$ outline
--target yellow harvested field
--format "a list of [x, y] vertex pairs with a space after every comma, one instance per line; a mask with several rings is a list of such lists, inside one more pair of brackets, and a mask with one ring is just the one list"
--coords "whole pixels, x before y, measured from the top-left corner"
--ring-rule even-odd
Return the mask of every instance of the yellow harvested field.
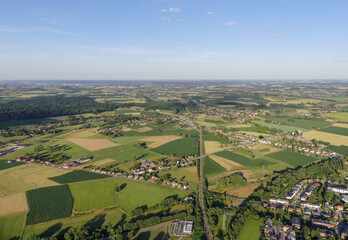
[[305, 113], [303, 114], [311, 113], [307, 110], [303, 109], [296, 109], [296, 112], [299, 113]]
[[121, 130], [125, 132], [129, 131], [133, 131], [133, 129], [129, 128], [124, 128]]
[[136, 131], [141, 133], [146, 132], [152, 130], [152, 128], [148, 127], [143, 127], [136, 130]]
[[337, 123], [333, 125], [337, 127], [348, 128], [348, 124], [344, 123]]
[[335, 134], [317, 131], [313, 130], [314, 131], [305, 132], [304, 131], [303, 136], [309, 139], [315, 139], [327, 142], [330, 142], [330, 144], [338, 146], [343, 145], [348, 146], [348, 136], [339, 135]]
[[84, 148], [90, 151], [95, 151], [107, 148], [113, 147], [120, 146], [120, 144], [114, 143], [110, 141], [107, 139], [98, 139], [80, 138], [68, 138], [67, 140]]
[[217, 152], [224, 150], [221, 146], [221, 143], [217, 141], [204, 141], [205, 152], [207, 155]]
[[99, 166], [110, 163], [117, 163], [117, 161], [113, 159], [109, 158], [108, 158], [106, 159], [105, 159], [93, 162], [92, 165], [95, 166]]
[[147, 146], [149, 147], [154, 148], [155, 148], [167, 143], [175, 140], [183, 138], [180, 136], [172, 135], [168, 135], [166, 136], [152, 136], [140, 139], [143, 141], [149, 142], [153, 142]]
[[257, 184], [252, 184], [245, 186], [234, 188], [228, 191], [227, 190], [227, 194], [238, 197], [245, 198], [246, 198], [252, 194], [256, 188], [260, 186], [260, 184], [255, 183]]
[[240, 164], [227, 159], [219, 156], [213, 155], [210, 156], [210, 157], [219, 164], [223, 167], [228, 171], [245, 168], [244, 166]]
[[236, 128], [240, 128], [251, 127], [251, 125], [245, 124], [233, 124], [235, 125], [232, 124], [227, 126], [229, 127]]
[[19, 193], [0, 198], [0, 216], [2, 215], [6, 215], [16, 213], [28, 211], [28, 207], [26, 197], [26, 193], [24, 192], [20, 192], [22, 193]]

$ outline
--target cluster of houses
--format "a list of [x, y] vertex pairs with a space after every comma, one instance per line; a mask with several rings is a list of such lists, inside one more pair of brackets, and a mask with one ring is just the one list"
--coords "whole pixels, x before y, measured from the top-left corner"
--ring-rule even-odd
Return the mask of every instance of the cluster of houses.
[[29, 163], [27, 162], [38, 163], [48, 165], [55, 165], [52, 162], [47, 160], [45, 161], [38, 159], [33, 158], [30, 156], [25, 156], [23, 157], [19, 157], [15, 159], [17, 160], [10, 160], [6, 163], [19, 162], [24, 162]]
[[263, 232], [264, 237], [267, 239], [276, 240], [276, 239], [291, 240], [296, 240], [296, 234], [292, 227], [288, 225], [283, 225], [285, 226], [281, 227], [274, 225], [272, 220], [269, 217], [265, 222], [265, 226]]
[[3, 156], [17, 151], [25, 148], [31, 145], [29, 144], [9, 144], [6, 149], [0, 151], [0, 156]]
[[62, 167], [63, 168], [68, 169], [79, 166], [82, 164], [86, 163], [92, 160], [92, 158], [88, 157], [83, 157], [85, 158], [80, 158], [80, 159], [68, 162], [63, 164]]

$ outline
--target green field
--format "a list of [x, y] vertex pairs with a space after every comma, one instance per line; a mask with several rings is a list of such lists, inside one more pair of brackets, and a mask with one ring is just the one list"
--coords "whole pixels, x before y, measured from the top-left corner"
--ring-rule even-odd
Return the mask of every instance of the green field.
[[167, 197], [176, 195], [180, 197], [184, 197], [190, 194], [188, 193], [190, 192], [181, 190], [144, 182], [140, 182], [132, 180], [121, 178], [112, 178], [110, 180], [119, 185], [124, 187], [117, 195], [120, 207], [129, 213], [131, 211], [138, 207], [145, 206], [151, 207], [155, 205], [160, 202]]
[[204, 158], [205, 162], [205, 172], [207, 175], [211, 175], [224, 172], [227, 170], [224, 168], [212, 159], [210, 157], [206, 157]]
[[26, 221], [26, 225], [29, 225], [52, 220], [71, 216], [73, 205], [73, 199], [69, 189], [65, 184], [61, 186], [57, 186], [42, 188], [31, 190], [27, 192], [27, 198], [29, 209]]
[[230, 160], [238, 163], [244, 166], [249, 167], [254, 167], [259, 166], [264, 163], [265, 164], [270, 164], [270, 162], [266, 160], [260, 158], [254, 159], [249, 158], [229, 151], [223, 151], [213, 154]]
[[291, 126], [285, 125], [281, 125], [273, 123], [269, 123], [261, 121], [252, 121], [253, 123], [261, 125], [272, 129], [273, 128], [281, 130], [287, 132], [291, 132], [299, 130], [306, 131], [307, 129]]
[[173, 141], [172, 141], [161, 146], [153, 149], [153, 151], [161, 154], [166, 155], [178, 157], [193, 155], [197, 155], [198, 151], [198, 138], [192, 137], [193, 138], [187, 137], [189, 138], [184, 138]]
[[0, 217], [0, 239], [5, 239], [3, 240], [10, 239], [20, 239], [21, 233], [24, 226], [25, 221], [26, 213], [16, 213], [18, 214], [14, 214]]
[[261, 235], [261, 231], [262, 221], [258, 216], [250, 216], [245, 223], [242, 228], [237, 239], [238, 240], [259, 240]]
[[293, 126], [299, 128], [305, 129], [322, 128], [331, 126], [331, 123], [327, 121], [323, 120], [311, 119], [303, 119], [293, 118], [274, 116], [265, 116], [264, 114], [263, 118], [271, 120], [276, 122], [288, 124], [289, 126]]
[[340, 120], [344, 120], [348, 121], [348, 112], [335, 112], [333, 113], [327, 113], [326, 116], [333, 118], [339, 119]]
[[272, 153], [265, 156], [270, 157], [281, 161], [289, 164], [295, 167], [300, 166], [307, 164], [316, 160], [316, 158], [308, 156], [295, 152], [287, 150], [283, 150], [283, 151]]
[[348, 136], [348, 128], [346, 128], [331, 126], [333, 127], [324, 128], [319, 131], [330, 133], [346, 136]]
[[348, 146], [340, 145], [342, 146], [336, 146], [330, 145], [328, 148], [332, 151], [339, 153], [343, 155], [348, 155]]
[[91, 180], [107, 178], [111, 177], [107, 175], [106, 175], [89, 172], [77, 170], [70, 172], [62, 175], [50, 178], [49, 179], [58, 183], [63, 184], [77, 182]]
[[74, 199], [74, 211], [83, 211], [102, 208], [110, 206], [114, 206], [117, 205], [116, 195], [115, 190], [115, 185], [111, 181], [107, 180], [100, 180], [96, 181], [91, 181], [80, 183], [69, 184], [70, 191]]
[[41, 118], [43, 119], [38, 119], [20, 120], [10, 121], [4, 122], [0, 122], [0, 129], [4, 129], [14, 127], [27, 125], [40, 124], [47, 122], [56, 122], [56, 120], [54, 120], [46, 118]]
[[7, 163], [7, 161], [5, 160], [1, 160], [0, 163], [0, 170], [2, 170], [14, 167], [25, 164], [24, 162], [19, 162]]

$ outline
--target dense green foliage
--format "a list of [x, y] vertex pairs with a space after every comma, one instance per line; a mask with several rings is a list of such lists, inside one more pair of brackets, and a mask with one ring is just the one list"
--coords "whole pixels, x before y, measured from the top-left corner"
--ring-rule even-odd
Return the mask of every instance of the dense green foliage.
[[283, 151], [273, 153], [266, 155], [266, 156], [282, 161], [291, 165], [295, 167], [304, 165], [312, 162], [316, 160], [317, 159], [306, 155], [291, 151], [287, 150], [283, 150]]
[[247, 180], [242, 176], [244, 175], [236, 173], [228, 176], [225, 176], [219, 179], [216, 184], [217, 188], [221, 188], [219, 189], [225, 188], [241, 186], [246, 184], [247, 182]]
[[7, 161], [5, 160], [1, 160], [0, 163], [0, 170], [2, 170], [14, 167], [25, 164], [26, 163], [21, 162], [17, 162], [7, 163]]
[[179, 139], [165, 144], [153, 149], [153, 151], [161, 154], [178, 157], [182, 157], [192, 155], [197, 155], [198, 153], [198, 138], [194, 137], [187, 137], [185, 138]]
[[0, 121], [22, 120], [25, 119], [34, 119], [57, 116], [78, 114], [85, 113], [96, 113], [100, 112], [113, 110], [115, 109], [115, 105], [108, 103], [100, 103], [96, 102], [92, 99], [86, 96], [79, 96], [67, 97], [63, 95], [59, 95], [55, 96], [35, 97], [29, 99], [17, 100], [6, 103], [0, 103]]
[[50, 178], [49, 179], [58, 183], [63, 184], [82, 181], [100, 179], [104, 178], [108, 178], [111, 176], [100, 174], [83, 171], [76, 170], [62, 175]]
[[223, 151], [213, 154], [230, 160], [238, 163], [244, 166], [249, 167], [254, 167], [259, 166], [263, 164], [269, 164], [270, 162], [266, 160], [258, 158], [256, 159], [251, 159], [241, 155], [228, 151]]
[[205, 157], [204, 159], [205, 163], [205, 173], [208, 175], [216, 174], [219, 173], [224, 172], [227, 170], [224, 168], [219, 164], [209, 157]]
[[27, 192], [27, 198], [29, 209], [28, 216], [27, 214], [26, 224], [29, 225], [52, 220], [60, 218], [68, 217], [71, 215], [73, 206], [73, 198], [67, 185], [63, 185], [61, 186], [56, 186], [37, 189], [31, 190]]
[[333, 127], [324, 128], [319, 131], [330, 133], [346, 136], [348, 136], [348, 128], [346, 128], [331, 126]]

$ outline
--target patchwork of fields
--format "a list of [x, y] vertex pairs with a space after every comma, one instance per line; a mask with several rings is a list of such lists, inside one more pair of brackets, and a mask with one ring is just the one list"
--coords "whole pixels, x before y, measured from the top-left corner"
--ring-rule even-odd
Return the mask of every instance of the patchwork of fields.
[[318, 159], [309, 156], [291, 151], [287, 150], [284, 150], [280, 152], [277, 152], [266, 155], [267, 156], [289, 164], [295, 167], [304, 165], [312, 162], [317, 160]]

